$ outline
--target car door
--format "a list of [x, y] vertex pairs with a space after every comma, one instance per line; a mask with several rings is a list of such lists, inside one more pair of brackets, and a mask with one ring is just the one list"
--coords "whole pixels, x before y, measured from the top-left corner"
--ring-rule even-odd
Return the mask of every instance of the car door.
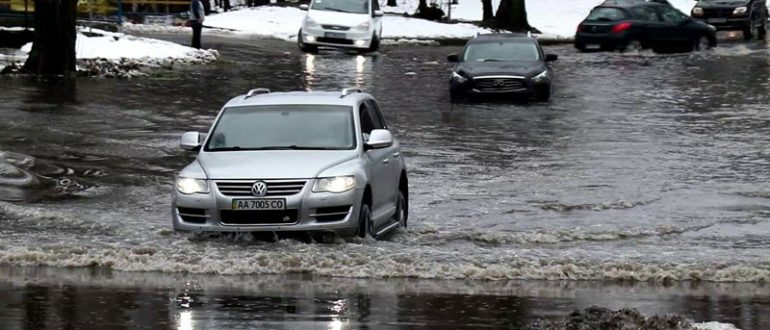
[[661, 20], [663, 24], [656, 34], [658, 39], [662, 45], [668, 48], [685, 48], [692, 47], [695, 36], [695, 31], [691, 25], [692, 21], [689, 17], [672, 7], [666, 6], [655, 6], [656, 10], [659, 14]]
[[664, 28], [664, 24], [661, 20], [659, 15], [652, 6], [639, 6], [630, 9], [639, 25], [639, 38], [646, 47], [654, 47], [659, 40], [658, 34]]
[[[391, 198], [388, 184], [390, 179], [391, 155], [391, 150], [387, 148], [365, 150], [364, 154], [369, 164], [369, 183], [372, 194], [372, 200], [371, 211], [375, 229], [381, 225], [384, 220], [383, 215], [387, 210]], [[369, 101], [364, 101], [359, 106], [359, 115], [363, 142], [366, 143], [372, 130], [384, 128], [372, 110]]]
[[[384, 183], [388, 190], [387, 192], [389, 197], [388, 202], [388, 207], [394, 207], [394, 213], [397, 202], [401, 171], [403, 170], [401, 156], [400, 145], [396, 139], [394, 138], [392, 145], [383, 149], [387, 150], [387, 156], [391, 159], [388, 163], [388, 177], [387, 182]], [[383, 129], [390, 130], [377, 102], [373, 100], [368, 100], [373, 117], [377, 118]]]

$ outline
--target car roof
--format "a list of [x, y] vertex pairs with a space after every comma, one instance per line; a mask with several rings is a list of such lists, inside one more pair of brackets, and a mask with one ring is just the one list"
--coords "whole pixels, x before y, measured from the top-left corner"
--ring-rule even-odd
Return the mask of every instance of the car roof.
[[293, 91], [291, 92], [271, 92], [261, 93], [249, 96], [249, 93], [235, 97], [225, 104], [225, 107], [255, 106], [262, 105], [336, 105], [356, 107], [360, 101], [373, 98], [370, 94], [362, 92], [355, 92], [348, 94], [337, 92]]
[[469, 40], [469, 43], [477, 43], [490, 42], [501, 41], [524, 42], [532, 42], [537, 43], [537, 39], [534, 38], [527, 34], [517, 33], [493, 33], [491, 34], [480, 34], [473, 38]]

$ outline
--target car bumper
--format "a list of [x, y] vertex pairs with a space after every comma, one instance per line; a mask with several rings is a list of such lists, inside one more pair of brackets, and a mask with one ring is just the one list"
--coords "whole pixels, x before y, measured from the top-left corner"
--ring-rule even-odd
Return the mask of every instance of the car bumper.
[[581, 50], [591, 50], [614, 49], [624, 46], [629, 42], [629, 36], [625, 33], [616, 34], [608, 33], [583, 33], [579, 32], [576, 33], [574, 43], [575, 47]]
[[[524, 78], [519, 78], [515, 86], [507, 85], [498, 87], [490, 84], [481, 84], [479, 79], [471, 79], [461, 82], [456, 79], [450, 79], [450, 90], [452, 94], [473, 96], [474, 95], [531, 95], [542, 91], [542, 90], [550, 88], [551, 82], [550, 77], [537, 82], [530, 79]], [[486, 79], [495, 79], [493, 78], [483, 78]]]
[[[298, 231], [318, 231], [335, 232], [341, 235], [352, 235], [358, 227], [358, 216], [363, 195], [363, 189], [354, 189], [341, 193], [315, 193], [311, 191], [313, 180], [309, 180], [301, 192], [288, 196], [275, 196], [260, 198], [244, 196], [238, 197], [226, 196], [214, 188], [207, 194], [199, 194], [185, 195], [175, 191], [172, 206], [172, 223], [175, 230], [182, 231], [209, 232], [275, 232]], [[256, 200], [275, 199], [285, 199], [286, 211], [233, 211], [232, 204], [234, 199]]]
[[[321, 28], [313, 28], [303, 27], [301, 33], [302, 42], [308, 45], [323, 46], [339, 48], [354, 49], [369, 49], [372, 43], [373, 32], [368, 30], [364, 31], [352, 30], [343, 31], [335, 30], [329, 30]], [[339, 36], [332, 36], [336, 34]]]
[[699, 21], [713, 26], [719, 31], [732, 30], [741, 30], [749, 28], [751, 25], [751, 20], [747, 17], [742, 18], [730, 18], [722, 20], [723, 19], [707, 18], [695, 18]]

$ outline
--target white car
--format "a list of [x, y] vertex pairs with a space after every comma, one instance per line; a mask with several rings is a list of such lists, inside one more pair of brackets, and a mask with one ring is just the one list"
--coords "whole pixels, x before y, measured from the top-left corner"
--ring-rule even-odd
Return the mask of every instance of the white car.
[[313, 0], [310, 5], [301, 5], [300, 8], [308, 11], [300, 29], [298, 33], [298, 47], [305, 52], [314, 52], [321, 46], [350, 49], [362, 51], [376, 51], [379, 47], [382, 35], [382, 19], [383, 13], [380, 9], [378, 0]]

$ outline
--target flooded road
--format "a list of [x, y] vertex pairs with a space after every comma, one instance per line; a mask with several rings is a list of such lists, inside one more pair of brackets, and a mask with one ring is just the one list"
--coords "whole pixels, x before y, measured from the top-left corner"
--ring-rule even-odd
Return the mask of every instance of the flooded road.
[[[546, 51], [558, 54], [554, 99], [549, 104], [450, 104], [447, 88], [450, 67], [444, 58], [459, 47], [392, 47], [373, 57], [333, 52], [304, 56], [291, 44], [262, 40], [210, 37], [205, 46], [219, 49], [223, 60], [215, 65], [161, 69], [145, 78], [126, 80], [82, 78], [73, 85], [49, 84], [18, 78], [0, 77], [0, 212], [0, 264], [15, 266], [95, 267], [123, 271], [153, 271], [150, 283], [135, 281], [127, 290], [133, 295], [149, 286], [146, 303], [170, 304], [166, 290], [185, 281], [180, 272], [229, 275], [202, 283], [261, 281], [263, 274], [303, 274], [337, 289], [356, 282], [354, 293], [369, 297], [369, 287], [388, 287], [381, 278], [405, 277], [437, 280], [440, 295], [454, 287], [443, 280], [627, 280], [674, 284], [678, 281], [748, 282], [737, 299], [749, 312], [730, 317], [672, 298], [663, 311], [628, 302], [648, 312], [680, 312], [699, 321], [730, 321], [745, 329], [769, 328], [768, 301], [770, 273], [770, 48], [761, 43], [728, 43], [709, 53], [684, 55], [624, 54], [578, 54], [569, 46], [547, 47]], [[275, 90], [336, 90], [352, 86], [362, 87], [377, 97], [408, 158], [411, 200], [410, 227], [383, 241], [341, 241], [334, 244], [312, 244], [290, 239], [272, 242], [250, 237], [201, 237], [171, 233], [169, 209], [173, 175], [193, 158], [176, 146], [182, 131], [207, 129], [223, 102], [256, 86]], [[520, 286], [534, 288], [535, 304], [547, 306], [522, 319], [568, 313], [583, 297], [556, 284], [524, 281]], [[0, 291], [21, 294], [17, 267], [0, 277]], [[308, 300], [294, 291], [310, 285], [331, 300], [328, 288], [299, 279], [284, 295]], [[471, 281], [470, 286], [489, 286], [489, 295], [524, 296], [493, 284]], [[405, 327], [421, 318], [386, 306], [386, 310], [407, 320], [392, 327]], [[585, 288], [597, 297], [605, 285], [566, 283]], [[709, 301], [734, 289], [693, 294]], [[624, 286], [618, 286], [617, 299], [605, 305], [623, 307]], [[660, 304], [652, 301], [659, 288], [650, 283], [647, 306]], [[569, 296], [565, 304], [536, 288]], [[403, 295], [420, 295], [420, 285]], [[319, 278], [318, 274], [358, 279]], [[165, 36], [172, 40], [187, 41], [185, 36]], [[691, 295], [675, 288], [670, 295]], [[0, 322], [19, 319], [0, 315]], [[89, 282], [80, 277], [79, 289]]]

